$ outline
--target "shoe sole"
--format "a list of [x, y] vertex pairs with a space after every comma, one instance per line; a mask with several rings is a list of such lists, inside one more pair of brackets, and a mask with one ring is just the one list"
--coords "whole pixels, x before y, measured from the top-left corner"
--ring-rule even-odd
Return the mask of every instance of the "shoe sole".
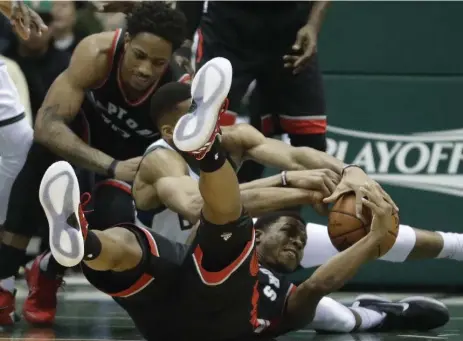
[[72, 267], [80, 263], [84, 255], [84, 242], [79, 219], [78, 212], [80, 201], [80, 191], [77, 178], [71, 165], [64, 161], [59, 161], [50, 166], [43, 176], [40, 187], [39, 194], [40, 201], [46, 215], [49, 226], [49, 245], [53, 256], [58, 263], [66, 267]]
[[191, 95], [196, 107], [194, 111], [181, 117], [177, 123], [173, 135], [173, 140], [176, 147], [181, 150], [186, 152], [190, 152], [198, 150], [204, 146], [210, 139], [216, 127], [220, 111], [224, 102], [228, 95], [231, 85], [233, 72], [231, 64], [227, 59], [220, 57], [211, 60], [199, 69], [193, 80], [191, 87]]
[[433, 298], [421, 296], [411, 296], [413, 297], [408, 297], [399, 301], [401, 303], [420, 302], [424, 302], [432, 304], [434, 304], [441, 307], [441, 308], [448, 309], [446, 305], [443, 303]]

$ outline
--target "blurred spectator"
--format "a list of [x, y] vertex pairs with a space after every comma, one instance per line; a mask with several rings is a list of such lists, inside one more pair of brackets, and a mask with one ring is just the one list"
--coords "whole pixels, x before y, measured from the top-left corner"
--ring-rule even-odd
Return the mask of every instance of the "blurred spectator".
[[80, 33], [81, 35], [86, 36], [96, 33], [102, 32], [105, 29], [99, 17], [95, 7], [91, 2], [77, 2], [77, 18], [75, 26], [75, 31]]
[[[57, 50], [53, 45], [51, 39], [53, 32], [52, 26], [48, 31], [39, 36], [33, 32], [27, 42], [12, 34], [11, 37], [11, 42], [8, 48], [4, 53], [5, 56], [12, 59], [18, 63], [26, 78], [29, 90], [32, 114], [34, 118], [41, 105], [50, 86], [60, 73], [66, 69], [69, 63], [71, 54], [69, 52]], [[51, 26], [52, 19], [50, 2], [44, 1], [39, 2], [31, 2], [30, 4], [42, 18], [46, 25]]]
[[28, 122], [32, 125], [31, 105], [30, 101], [27, 81], [24, 74], [19, 66], [15, 61], [8, 58], [4, 56], [0, 55], [0, 60], [6, 64], [8, 71], [8, 73], [16, 87], [17, 91], [18, 91], [21, 103], [24, 107], [25, 112]]
[[75, 29], [77, 17], [77, 9], [83, 5], [83, 2], [67, 1], [53, 1], [51, 8], [52, 19], [51, 28], [54, 40], [53, 43], [54, 47], [58, 50], [66, 51], [71, 53], [77, 45], [86, 35], [82, 34]]

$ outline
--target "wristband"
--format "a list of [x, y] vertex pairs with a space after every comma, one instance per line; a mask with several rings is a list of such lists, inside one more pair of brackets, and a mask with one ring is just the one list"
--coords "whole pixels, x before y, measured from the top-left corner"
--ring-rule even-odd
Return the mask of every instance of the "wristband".
[[107, 170], [107, 175], [111, 178], [115, 178], [115, 170], [119, 161], [117, 160], [113, 160], [109, 166]]
[[285, 187], [288, 185], [287, 178], [287, 173], [286, 171], [282, 171], [280, 174], [281, 176], [282, 186]]
[[345, 165], [342, 169], [341, 178], [344, 174], [346, 169], [353, 167], [361, 168], [360, 166], [353, 164], [349, 164]]

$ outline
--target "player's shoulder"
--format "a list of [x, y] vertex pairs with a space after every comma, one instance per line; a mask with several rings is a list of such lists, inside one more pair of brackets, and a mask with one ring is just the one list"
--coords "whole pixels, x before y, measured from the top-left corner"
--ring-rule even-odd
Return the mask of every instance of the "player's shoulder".
[[114, 41], [117, 31], [111, 32], [103, 32], [90, 35], [84, 38], [77, 46], [73, 53], [70, 66], [79, 68], [79, 66], [85, 67], [88, 73], [90, 71], [98, 73], [100, 70], [102, 75], [106, 76], [108, 64], [110, 65], [111, 52], [114, 47]]
[[103, 55], [108, 53], [113, 47], [113, 43], [116, 31], [110, 32], [102, 32], [93, 34], [88, 36], [81, 40], [81, 42], [77, 45], [76, 52], [86, 52], [91, 57], [97, 56], [101, 54]]
[[184, 171], [185, 172], [187, 165], [185, 161], [180, 154], [176, 151], [168, 148], [158, 147], [150, 150], [146, 153], [140, 165], [140, 171], [149, 170], [151, 174], [156, 174], [161, 177], [176, 173], [175, 170], [181, 171], [183, 175]]

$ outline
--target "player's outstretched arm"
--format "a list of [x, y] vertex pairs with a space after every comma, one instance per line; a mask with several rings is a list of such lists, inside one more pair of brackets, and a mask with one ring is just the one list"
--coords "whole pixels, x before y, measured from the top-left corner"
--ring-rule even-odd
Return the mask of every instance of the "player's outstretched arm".
[[[137, 208], [144, 210], [155, 209], [163, 205], [187, 219], [190, 223], [195, 224], [199, 219], [203, 201], [198, 188], [198, 182], [189, 176], [185, 161], [175, 152], [167, 149], [157, 149], [144, 157], [134, 181], [133, 194]], [[251, 216], [258, 216], [267, 212], [295, 206], [320, 202], [330, 186], [329, 181], [323, 177], [325, 173], [321, 172], [299, 179], [304, 182], [302, 188], [286, 188], [276, 187], [282, 185], [280, 176], [273, 176], [240, 185], [241, 200], [245, 208]], [[290, 178], [293, 172], [288, 172]], [[312, 185], [308, 186], [310, 181]]]
[[[39, 111], [36, 119], [34, 136], [37, 141], [65, 159], [87, 169], [106, 175], [114, 159], [102, 152], [89, 146], [76, 135], [68, 126], [78, 113], [82, 104], [86, 90], [96, 85], [103, 80], [106, 76], [108, 66], [106, 49], [101, 47], [107, 42], [101, 40], [108, 37], [108, 32], [87, 37], [79, 44], [73, 54], [69, 67], [53, 82]], [[110, 39], [106, 39], [108, 43], [106, 48], [110, 49]]]
[[[330, 196], [324, 199], [324, 203], [333, 203], [343, 194], [352, 191], [356, 193], [357, 202], [356, 209], [357, 216], [361, 218], [362, 207], [361, 198], [359, 187], [367, 181], [371, 181], [362, 169], [358, 167], [350, 167], [346, 169], [343, 162], [326, 153], [307, 147], [294, 147], [276, 139], [266, 138], [252, 126], [245, 124], [241, 124], [229, 130], [228, 135], [229, 145], [231, 149], [235, 148], [234, 152], [241, 152], [244, 158], [249, 158], [259, 163], [276, 168], [284, 170], [320, 169], [322, 168], [329, 169], [340, 175], [344, 175], [336, 189]], [[383, 195], [393, 207], [398, 212], [398, 208], [388, 194], [382, 189]]]
[[[224, 136], [224, 146], [229, 150], [229, 145], [233, 144], [232, 149], [240, 148], [244, 158], [251, 159], [264, 165], [284, 170], [293, 170], [316, 169], [327, 168], [340, 175], [344, 166], [343, 162], [333, 157], [326, 153], [307, 147], [294, 147], [283, 142], [272, 138], [267, 138], [261, 133], [253, 127], [247, 124], [240, 124], [228, 130]], [[231, 141], [227, 144], [227, 140]]]
[[362, 188], [363, 196], [369, 199], [363, 199], [365, 205], [373, 211], [373, 218], [371, 230], [369, 234], [351, 247], [333, 257], [326, 263], [318, 268], [311, 277], [301, 284], [288, 299], [287, 309], [285, 313], [285, 323], [288, 324], [288, 328], [296, 328], [301, 327], [312, 320], [317, 305], [322, 297], [341, 288], [345, 282], [354, 276], [361, 266], [369, 260], [373, 259], [381, 242], [388, 232], [392, 210], [392, 206], [383, 199], [379, 186], [375, 183], [370, 183]]

